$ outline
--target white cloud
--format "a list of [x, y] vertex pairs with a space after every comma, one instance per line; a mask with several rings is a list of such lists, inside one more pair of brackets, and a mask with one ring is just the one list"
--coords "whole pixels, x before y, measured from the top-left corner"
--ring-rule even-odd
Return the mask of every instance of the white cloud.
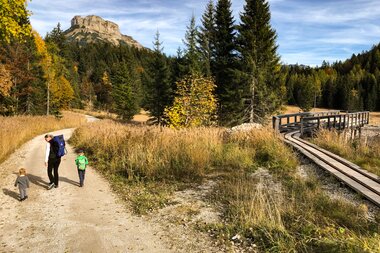
[[[370, 49], [372, 45], [379, 43], [380, 33], [380, 5], [377, 0], [321, 0], [317, 1], [293, 0], [269, 0], [272, 13], [272, 24], [278, 34], [279, 52], [284, 62], [316, 65], [321, 63], [324, 59], [329, 61], [342, 60], [363, 50]], [[145, 46], [151, 47], [155, 31], [159, 29], [167, 53], [174, 55], [179, 45], [181, 48], [186, 27], [193, 12], [197, 18], [198, 24], [208, 0], [199, 0], [195, 1], [187, 0], [178, 1], [174, 0], [96, 0], [58, 0], [54, 1], [48, 0], [34, 0], [28, 4], [33, 13], [31, 20], [33, 27], [43, 35], [54, 28], [59, 21], [62, 25], [63, 30], [69, 28], [71, 18], [75, 15], [87, 15], [94, 14], [115, 22], [119, 25], [122, 32], [132, 36]], [[235, 20], [239, 20], [239, 13], [243, 10], [244, 0], [232, 0], [232, 6]]]

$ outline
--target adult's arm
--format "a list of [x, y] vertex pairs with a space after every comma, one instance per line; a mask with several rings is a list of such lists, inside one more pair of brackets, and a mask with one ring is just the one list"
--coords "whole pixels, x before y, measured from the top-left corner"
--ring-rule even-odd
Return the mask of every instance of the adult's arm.
[[50, 151], [50, 147], [51, 149], [50, 144], [51, 143], [47, 143], [46, 145], [45, 158], [45, 163], [49, 163], [48, 162]]

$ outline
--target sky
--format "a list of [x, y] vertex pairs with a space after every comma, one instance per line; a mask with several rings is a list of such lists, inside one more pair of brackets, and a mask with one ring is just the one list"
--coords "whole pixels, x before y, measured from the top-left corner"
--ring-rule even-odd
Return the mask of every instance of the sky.
[[[321, 65], [323, 60], [330, 62], [347, 59], [354, 53], [370, 50], [372, 46], [380, 42], [380, 0], [269, 0], [272, 18], [270, 23], [277, 33], [278, 52], [284, 64], [301, 64], [313, 66]], [[97, 15], [118, 24], [122, 33], [131, 36], [138, 41], [145, 47], [152, 48], [155, 32], [159, 30], [165, 53], [169, 55], [175, 55], [178, 47], [184, 48], [182, 41], [188, 24], [193, 13], [196, 17], [198, 26], [208, 0], [95, 0], [34, 0], [28, 3], [28, 9], [32, 11], [31, 21], [33, 28], [43, 36], [54, 28], [59, 21], [63, 30], [69, 29], [72, 18], [76, 15]], [[232, 0], [232, 6], [235, 20], [239, 21], [239, 16], [243, 9], [246, 0]]]

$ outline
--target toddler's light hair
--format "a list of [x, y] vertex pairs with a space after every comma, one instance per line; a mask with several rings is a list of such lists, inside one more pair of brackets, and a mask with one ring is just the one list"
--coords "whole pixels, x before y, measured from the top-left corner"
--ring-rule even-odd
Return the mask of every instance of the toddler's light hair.
[[19, 174], [22, 175], [26, 175], [26, 169], [24, 168], [20, 168], [19, 170]]

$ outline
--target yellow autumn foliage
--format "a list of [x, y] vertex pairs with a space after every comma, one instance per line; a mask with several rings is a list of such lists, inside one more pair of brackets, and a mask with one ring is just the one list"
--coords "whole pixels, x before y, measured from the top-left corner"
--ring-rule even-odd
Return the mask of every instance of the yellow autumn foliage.
[[31, 36], [31, 26], [29, 22], [28, 17], [30, 16], [30, 12], [26, 8], [27, 4], [27, 0], [0, 0], [0, 41], [7, 42], [5, 43], [10, 43], [12, 39], [22, 40], [23, 38]]
[[13, 84], [11, 80], [11, 75], [9, 71], [10, 70], [7, 70], [6, 66], [2, 64], [0, 64], [0, 95], [3, 96], [9, 96], [9, 92]]
[[215, 85], [212, 79], [202, 77], [198, 75], [189, 75], [176, 83], [177, 87], [177, 92], [172, 106], [165, 109], [165, 113], [166, 123], [173, 128], [192, 127], [207, 126], [214, 125], [216, 121], [216, 116], [217, 102], [214, 95]]

